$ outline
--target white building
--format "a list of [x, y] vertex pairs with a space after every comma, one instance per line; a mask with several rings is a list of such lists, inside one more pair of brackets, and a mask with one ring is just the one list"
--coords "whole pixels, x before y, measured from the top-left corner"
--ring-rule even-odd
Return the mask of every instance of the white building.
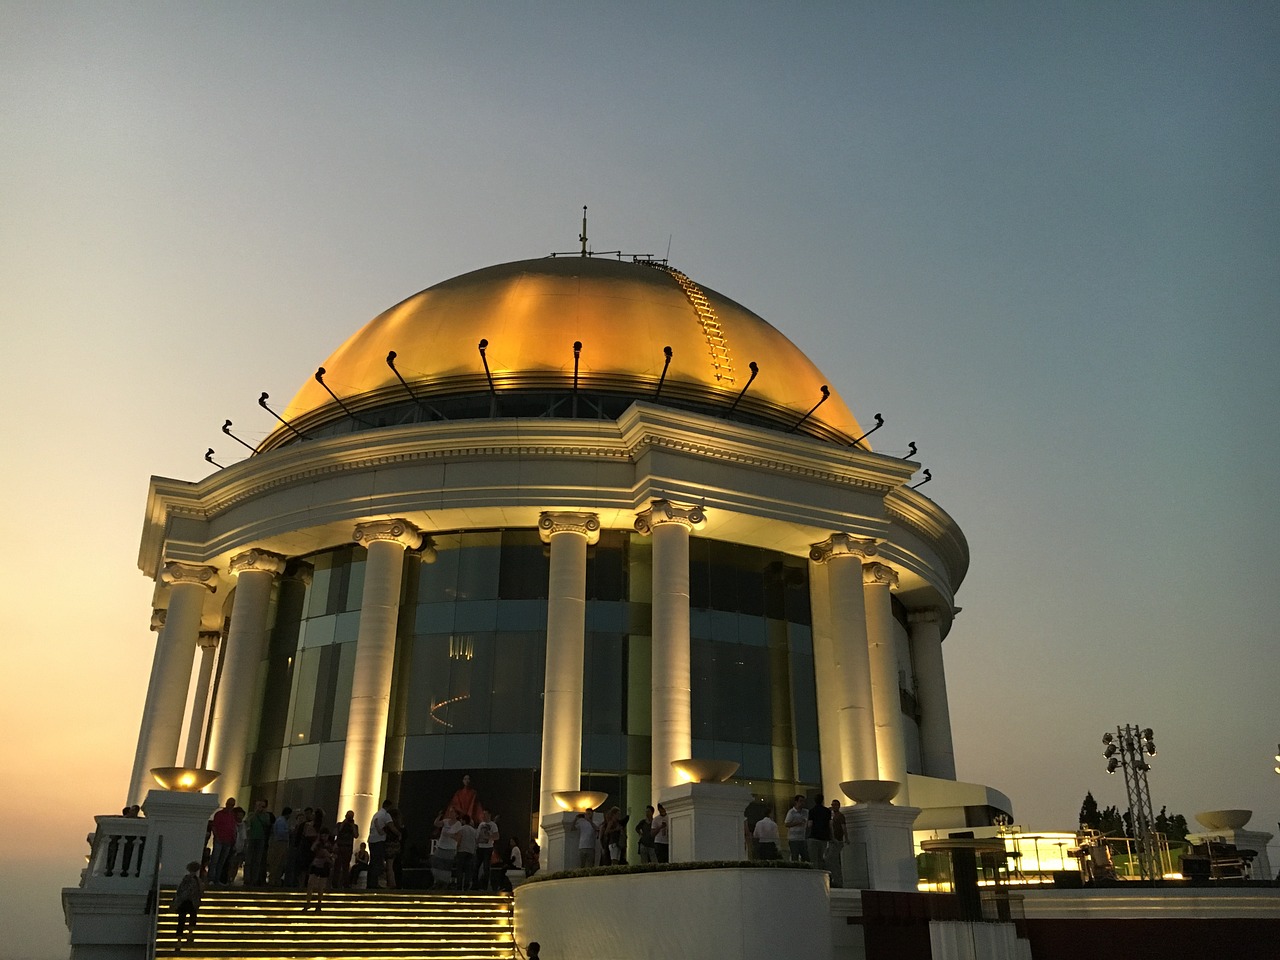
[[798, 791], [844, 799], [841, 782], [879, 778], [908, 784], [897, 801], [925, 807], [918, 826], [982, 825], [1009, 804], [998, 792], [956, 780], [941, 643], [949, 635], [969, 552], [960, 528], [932, 500], [909, 487], [918, 464], [873, 452], [860, 424], [814, 364], [764, 319], [664, 264], [566, 256], [498, 265], [440, 283], [383, 312], [341, 345], [280, 413], [284, 420], [252, 456], [196, 482], [152, 478], [139, 564], [155, 582], [156, 648], [128, 801], [141, 802], [155, 766], [204, 766], [221, 771], [219, 795], [355, 813], [366, 824], [384, 795], [397, 799], [409, 825], [427, 823], [470, 772], [485, 806], [530, 829], [556, 790], [596, 789], [635, 812], [676, 778], [670, 762], [690, 757], [739, 761], [738, 779], [781, 808]]

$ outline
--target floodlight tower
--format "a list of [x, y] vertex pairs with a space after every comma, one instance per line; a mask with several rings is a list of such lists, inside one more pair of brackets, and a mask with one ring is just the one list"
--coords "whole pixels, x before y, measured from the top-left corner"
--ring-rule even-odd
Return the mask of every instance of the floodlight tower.
[[1159, 879], [1161, 875], [1158, 850], [1154, 833], [1154, 818], [1147, 776], [1151, 768], [1145, 758], [1156, 754], [1152, 729], [1127, 725], [1116, 728], [1115, 735], [1109, 732], [1103, 735], [1104, 756], [1107, 760], [1107, 773], [1114, 774], [1117, 768], [1123, 769], [1131, 824], [1137, 848], [1140, 874], [1145, 879]]

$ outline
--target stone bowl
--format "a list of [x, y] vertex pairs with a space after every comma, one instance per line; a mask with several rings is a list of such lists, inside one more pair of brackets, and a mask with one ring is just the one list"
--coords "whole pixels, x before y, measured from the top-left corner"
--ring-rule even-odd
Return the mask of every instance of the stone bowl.
[[1250, 820], [1253, 810], [1227, 809], [1201, 812], [1195, 814], [1195, 819], [1203, 826], [1210, 831], [1242, 829]]
[[209, 785], [221, 775], [220, 771], [216, 771], [202, 768], [174, 767], [156, 767], [149, 771], [158, 784], [165, 789], [180, 792], [199, 792]]
[[901, 791], [901, 783], [896, 781], [878, 780], [853, 780], [842, 782], [840, 786], [843, 792], [856, 803], [888, 803]]
[[728, 760], [685, 759], [672, 761], [671, 766], [690, 782], [725, 782], [736, 773], [740, 766], [739, 762]]
[[578, 812], [596, 809], [607, 800], [608, 794], [603, 791], [562, 791], [553, 793], [553, 797], [558, 805], [564, 810]]

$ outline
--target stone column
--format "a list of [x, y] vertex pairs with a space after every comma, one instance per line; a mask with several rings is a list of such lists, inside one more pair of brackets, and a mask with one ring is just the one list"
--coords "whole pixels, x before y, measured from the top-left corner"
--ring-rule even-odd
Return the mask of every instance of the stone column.
[[955, 761], [943, 659], [941, 647], [940, 618], [937, 610], [923, 610], [909, 613], [910, 641], [920, 712], [920, 732], [923, 775], [955, 781]]
[[189, 768], [197, 768], [201, 766], [201, 747], [207, 715], [208, 702], [216, 651], [221, 640], [221, 634], [215, 631], [202, 631], [199, 635], [197, 644], [201, 654], [195, 689], [192, 699], [192, 709], [187, 730], [187, 737], [183, 765]]
[[555, 792], [580, 790], [582, 760], [583, 679], [585, 640], [585, 587], [587, 546], [599, 540], [600, 521], [593, 513], [559, 512], [542, 514], [539, 521], [540, 536], [550, 547], [539, 816], [543, 818], [560, 810], [554, 800]]
[[689, 537], [691, 529], [705, 523], [702, 507], [680, 508], [664, 500], [654, 500], [650, 508], [637, 516], [635, 527], [643, 535], [653, 535], [651, 724], [651, 786], [655, 795], [680, 781], [670, 762], [691, 757], [691, 719]]
[[[834, 726], [838, 732], [838, 772], [834, 778], [828, 772], [828, 757], [823, 756], [824, 790], [845, 781], [879, 779], [877, 746], [862, 569], [862, 560], [875, 554], [875, 541], [857, 539], [843, 533], [834, 533], [824, 542], [811, 546], [810, 561], [826, 566], [826, 606], [820, 617], [815, 611], [815, 664], [820, 728]], [[829, 654], [824, 651], [827, 641], [819, 639], [820, 628], [830, 631]], [[823, 672], [829, 670], [833, 681], [821, 682]], [[819, 739], [825, 749], [831, 738]], [[819, 662], [819, 656], [827, 658], [826, 664]], [[819, 600], [823, 593], [819, 579]]]
[[139, 736], [126, 799], [128, 805], [140, 804], [150, 786], [154, 783], [145, 764], [149, 740], [149, 734], [153, 721], [158, 684], [158, 672], [162, 654], [163, 634], [167, 611], [156, 607], [152, 612], [150, 630], [156, 634], [153, 652], [153, 660], [140, 725]]
[[418, 529], [406, 520], [396, 519], [357, 524], [352, 538], [368, 549], [354, 667], [338, 810], [355, 810], [356, 820], [364, 832], [381, 802], [378, 795], [381, 788], [403, 566], [404, 550], [417, 548], [425, 539]]
[[895, 781], [902, 784], [895, 802], [902, 807], [909, 804], [903, 717], [898, 678], [898, 663], [895, 651], [894, 628], [890, 590], [898, 581], [897, 573], [885, 564], [872, 562], [863, 568], [865, 591], [866, 625], [869, 646], [876, 745], [879, 764], [879, 779]]
[[158, 640], [140, 738], [138, 755], [142, 763], [135, 765], [135, 778], [130, 791], [130, 803], [140, 802], [147, 792], [151, 768], [176, 765], [196, 645], [200, 631], [203, 607], [206, 596], [216, 590], [217, 572], [214, 567], [170, 561], [163, 566], [162, 581], [170, 586], [170, 598], [163, 631]]
[[246, 765], [251, 736], [251, 722], [259, 712], [258, 693], [258, 672], [266, 651], [268, 617], [273, 584], [285, 567], [285, 557], [262, 550], [253, 549], [231, 558], [229, 571], [238, 578], [211, 727], [207, 755], [210, 768], [222, 772], [217, 787], [221, 798], [237, 797], [246, 810], [251, 809], [246, 783], [248, 772]]

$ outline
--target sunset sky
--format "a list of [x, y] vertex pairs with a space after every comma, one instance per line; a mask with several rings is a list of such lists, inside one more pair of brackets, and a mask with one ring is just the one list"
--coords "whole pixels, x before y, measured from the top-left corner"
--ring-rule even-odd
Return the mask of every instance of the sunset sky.
[[924, 488], [968, 535], [973, 559], [946, 654], [960, 777], [1004, 790], [1028, 830], [1071, 829], [1084, 793], [1123, 807], [1123, 781], [1105, 775], [1100, 735], [1126, 722], [1156, 729], [1151, 794], [1172, 812], [1251, 807], [1254, 828], [1276, 830], [1280, 789], [1271, 758], [1280, 739], [1276, 643], [1280, 381], [1280, 8], [1270, 3], [536, 3], [0, 3], [0, 375], [3, 523], [0, 802], [13, 835], [0, 849], [0, 960], [54, 960], [68, 955], [58, 888], [76, 884], [94, 814], [119, 812], [127, 786], [154, 640], [149, 628], [151, 587], [136, 567], [148, 476], [200, 479], [208, 446], [226, 463], [244, 453], [218, 431], [226, 418], [252, 443], [274, 423], [255, 403], [263, 389], [285, 402], [337, 345], [373, 315], [422, 288], [473, 268], [575, 248], [583, 203], [594, 248], [654, 254], [766, 318], [810, 354], [863, 422], [884, 413], [875, 449], [901, 456], [913, 440], [934, 480]]

